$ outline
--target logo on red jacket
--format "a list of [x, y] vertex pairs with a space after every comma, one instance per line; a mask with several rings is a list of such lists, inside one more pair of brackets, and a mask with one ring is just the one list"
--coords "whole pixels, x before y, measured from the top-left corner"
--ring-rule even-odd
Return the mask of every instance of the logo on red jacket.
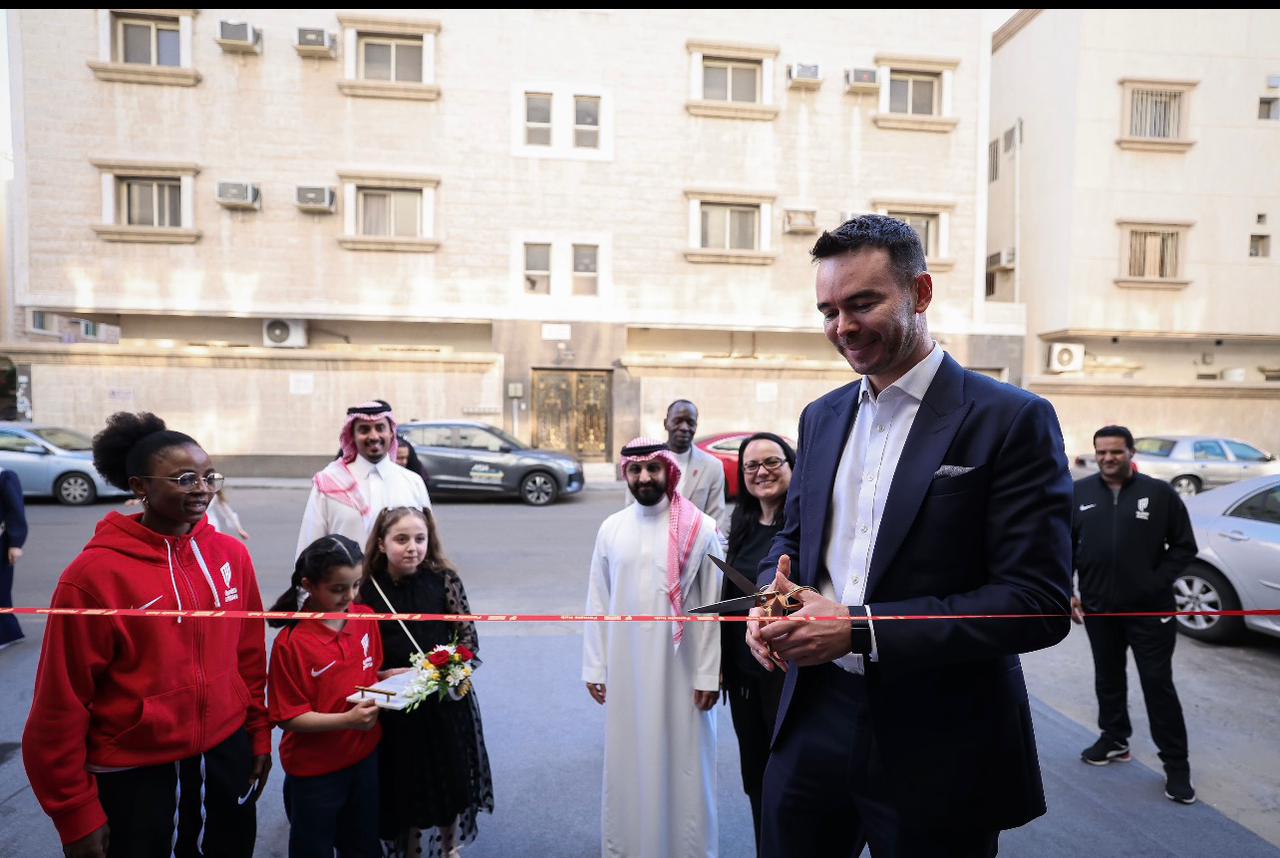
[[362, 669], [368, 670], [373, 668], [373, 658], [369, 655], [370, 639], [369, 635], [367, 632], [360, 638], [364, 653], [364, 657], [362, 665]]
[[223, 601], [228, 602], [238, 600], [238, 589], [231, 586], [232, 572], [229, 562], [223, 564], [220, 570], [225, 586]]

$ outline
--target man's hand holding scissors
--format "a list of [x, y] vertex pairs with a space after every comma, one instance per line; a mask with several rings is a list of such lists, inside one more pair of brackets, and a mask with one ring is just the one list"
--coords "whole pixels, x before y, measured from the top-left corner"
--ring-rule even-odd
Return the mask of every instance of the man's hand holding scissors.
[[[748, 621], [747, 644], [756, 660], [768, 671], [775, 666], [787, 670], [786, 661], [802, 667], [826, 663], [852, 651], [851, 627], [848, 620], [804, 622], [765, 618], [763, 609], [755, 608], [750, 611], [751, 617], [761, 617], [760, 622]], [[842, 617], [849, 615], [849, 608], [806, 588], [799, 588], [789, 580], [790, 558], [784, 555], [780, 560], [772, 589], [791, 594], [801, 604], [800, 608], [790, 613], [791, 617], [813, 616]]]

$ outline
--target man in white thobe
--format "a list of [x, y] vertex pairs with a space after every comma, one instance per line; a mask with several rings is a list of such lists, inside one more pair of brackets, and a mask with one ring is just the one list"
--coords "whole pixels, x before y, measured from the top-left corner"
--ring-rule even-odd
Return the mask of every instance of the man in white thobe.
[[340, 433], [341, 455], [316, 474], [300, 528], [295, 557], [316, 539], [331, 534], [342, 534], [363, 547], [376, 516], [384, 509], [399, 507], [431, 508], [429, 495], [421, 477], [395, 462], [396, 437], [394, 416], [390, 405], [381, 399], [347, 409], [347, 418]]
[[[606, 708], [606, 738], [602, 811], [602, 854], [632, 858], [701, 858], [717, 854], [718, 834], [715, 801], [715, 706], [719, 687], [720, 635], [715, 623], [626, 622], [588, 624], [585, 633], [582, 677], [592, 698]], [[623, 467], [629, 490], [637, 502], [610, 516], [599, 529], [592, 560], [586, 612], [597, 615], [682, 615], [688, 607], [715, 602], [720, 588], [719, 573], [708, 557], [723, 557], [715, 521], [674, 490], [681, 475], [674, 457], [662, 442], [639, 437], [623, 448]]]

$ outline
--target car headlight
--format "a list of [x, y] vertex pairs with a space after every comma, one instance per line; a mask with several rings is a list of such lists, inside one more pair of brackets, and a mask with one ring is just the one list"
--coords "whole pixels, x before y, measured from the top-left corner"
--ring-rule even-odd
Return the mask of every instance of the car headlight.
[[555, 464], [568, 475], [572, 475], [578, 471], [578, 467], [576, 461], [565, 459], [563, 460], [555, 460]]

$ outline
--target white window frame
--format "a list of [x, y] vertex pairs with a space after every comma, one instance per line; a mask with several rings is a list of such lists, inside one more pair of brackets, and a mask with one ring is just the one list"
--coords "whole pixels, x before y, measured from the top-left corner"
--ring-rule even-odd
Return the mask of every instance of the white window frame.
[[[956, 261], [951, 243], [951, 222], [956, 202], [950, 198], [930, 197], [919, 197], [908, 195], [885, 195], [875, 196], [870, 203], [870, 210], [881, 215], [900, 217], [906, 215], [936, 217], [936, 240], [932, 236], [930, 243], [934, 244], [933, 253], [926, 245], [925, 252], [928, 273], [948, 272], [954, 268]], [[856, 207], [850, 206], [848, 210], [857, 211]]]
[[[1118, 255], [1119, 263], [1118, 275], [1114, 281], [1117, 286], [1129, 288], [1180, 289], [1190, 284], [1191, 280], [1188, 274], [1189, 237], [1194, 221], [1121, 219], [1117, 221], [1120, 243]], [[1135, 275], [1130, 273], [1132, 237], [1133, 232], [1160, 233], [1175, 233], [1177, 237], [1175, 246], [1176, 262], [1171, 276], [1158, 276]]]
[[[160, 228], [181, 228], [182, 195], [181, 180], [168, 178], [125, 176], [116, 176], [117, 188], [117, 203], [120, 209], [115, 222], [121, 225]], [[148, 224], [130, 224], [130, 185], [151, 184], [153, 222]], [[179, 223], [157, 222], [169, 220], [170, 207], [166, 198], [175, 191], [178, 195]]]
[[[718, 118], [771, 121], [779, 114], [775, 81], [779, 49], [774, 45], [748, 44], [721, 41], [691, 40], [685, 44], [689, 55], [689, 91], [686, 109], [691, 115]], [[757, 100], [753, 102], [740, 102], [705, 98], [704, 72], [709, 62], [713, 66], [758, 65]], [[727, 95], [732, 96], [732, 75], [730, 67]]]
[[[614, 156], [614, 123], [613, 101], [611, 91], [590, 83], [552, 80], [525, 80], [517, 83], [511, 91], [510, 103], [511, 155], [523, 158], [596, 161], [612, 161]], [[551, 145], [526, 143], [526, 133], [529, 126], [526, 110], [526, 95], [549, 95], [551, 99]], [[598, 121], [597, 148], [576, 146], [576, 98], [595, 98], [599, 100]]]
[[[420, 188], [403, 188], [369, 187], [356, 185], [357, 199], [356, 234], [368, 238], [421, 238], [423, 218], [422, 213], [422, 192]], [[388, 233], [372, 233], [363, 231], [368, 200], [372, 196], [387, 198]], [[416, 196], [418, 202], [415, 207], [414, 230], [404, 235], [398, 231], [397, 214], [399, 208], [395, 203], [396, 196], [401, 194]]]
[[[757, 105], [763, 103], [763, 89], [762, 85], [763, 65], [762, 60], [747, 60], [704, 55], [702, 60], [703, 76], [702, 98], [706, 101], [714, 101], [734, 105]], [[726, 73], [726, 99], [712, 99], [706, 93], [706, 73], [709, 68], [723, 68]], [[734, 74], [735, 70], [750, 70], [753, 74], [753, 88], [755, 96], [752, 100], [734, 99]]]
[[[891, 54], [876, 54], [874, 62], [877, 71], [878, 93], [877, 111], [872, 118], [877, 127], [885, 129], [947, 133], [953, 130], [959, 122], [954, 106], [956, 69], [961, 64], [958, 58]], [[895, 113], [891, 111], [891, 81], [895, 78], [921, 78], [926, 75], [935, 80], [934, 114]], [[912, 100], [908, 93], [908, 110]]]
[[[570, 293], [575, 297], [597, 297], [599, 293], [600, 245], [574, 242], [570, 246], [570, 262], [571, 274]], [[595, 249], [595, 270], [591, 272], [579, 272], [576, 267], [577, 252], [579, 248], [589, 248]], [[579, 281], [589, 281], [592, 285], [592, 291], [584, 293], [579, 291]]]
[[[349, 250], [423, 252], [433, 252], [439, 245], [435, 212], [437, 187], [440, 181], [439, 176], [419, 173], [350, 168], [337, 171], [342, 185], [343, 233], [337, 239], [340, 246]], [[362, 192], [375, 192], [380, 190], [397, 191], [419, 191], [421, 195], [418, 235], [414, 237], [369, 235], [362, 233], [363, 213]]]
[[[412, 84], [423, 84], [422, 76], [425, 72], [425, 47], [421, 36], [398, 36], [358, 32], [357, 37], [358, 60], [357, 69], [359, 79], [363, 81], [373, 81]], [[398, 67], [397, 53], [401, 46], [413, 47], [423, 51], [423, 63], [419, 70], [419, 80], [400, 81], [395, 76]], [[390, 69], [391, 77], [386, 80], [367, 77], [367, 48], [371, 45], [384, 45], [391, 49]]]
[[[774, 214], [776, 193], [761, 191], [711, 189], [690, 189], [685, 191], [688, 216], [688, 243], [684, 258], [689, 262], [764, 265], [772, 264], [778, 255], [773, 251]], [[725, 206], [732, 208], [752, 207], [757, 209], [756, 232], [756, 249], [702, 248], [702, 210], [704, 205]]]
[[[555, 145], [556, 140], [555, 127], [555, 111], [556, 99], [552, 92], [525, 92], [523, 96], [524, 106], [523, 116], [524, 126], [524, 145], [528, 147], [544, 147], [549, 148]], [[528, 117], [531, 98], [545, 98], [548, 102], [548, 121], [544, 123], [531, 121]], [[547, 135], [547, 143], [534, 143], [529, 141], [530, 131], [546, 129]]]
[[[103, 81], [163, 85], [194, 86], [200, 82], [202, 76], [192, 68], [194, 20], [196, 10], [171, 9], [155, 10], [140, 9], [128, 10], [98, 9], [96, 13], [98, 26], [97, 57], [86, 61], [96, 78]], [[150, 25], [152, 29], [152, 63], [124, 63], [123, 26], [125, 22]], [[156, 37], [155, 30], [158, 26], [162, 29], [176, 29], [178, 33], [179, 61], [177, 66], [157, 65]]]
[[[760, 204], [725, 203], [699, 201], [699, 249], [710, 251], [759, 251], [761, 228]], [[732, 247], [734, 214], [748, 214], [751, 219], [753, 247]], [[725, 246], [715, 246], [707, 244], [703, 226], [708, 214], [723, 218], [722, 228], [725, 241]]]
[[[102, 240], [153, 243], [192, 243], [200, 239], [201, 233], [194, 228], [195, 216], [195, 178], [201, 167], [191, 163], [136, 161], [113, 159], [94, 159], [89, 162], [100, 170], [101, 206], [100, 222], [92, 226], [94, 231]], [[132, 180], [175, 183], [179, 186], [180, 224], [161, 226], [128, 224], [126, 183]]]
[[[551, 293], [554, 251], [555, 247], [553, 242], [525, 242], [522, 246], [522, 281], [525, 287], [524, 294], [531, 295], [550, 297]], [[545, 247], [547, 251], [547, 267], [543, 269], [529, 268], [529, 249], [533, 247]], [[545, 278], [546, 286], [545, 292], [535, 290], [529, 286], [530, 275]]]
[[[612, 312], [613, 283], [612, 278], [612, 235], [605, 232], [541, 231], [516, 231], [511, 235], [510, 254], [510, 289], [516, 314], [527, 313], [529, 318], [562, 321], [599, 321]], [[524, 248], [531, 244], [550, 245], [550, 293], [535, 293], [528, 290], [523, 278], [526, 274]], [[596, 295], [574, 295], [573, 249], [575, 245], [597, 247]]]
[[910, 221], [914, 219], [926, 221], [926, 231], [922, 241], [922, 245], [925, 252], [926, 260], [939, 258], [940, 254], [941, 212], [900, 211], [891, 209], [884, 213], [906, 223], [919, 235], [921, 231]]
[[[1191, 137], [1191, 117], [1194, 106], [1193, 91], [1198, 85], [1198, 81], [1145, 78], [1123, 78], [1119, 81], [1121, 88], [1120, 128], [1116, 143], [1122, 149], [1149, 151], [1185, 152], [1197, 142]], [[1135, 92], [1149, 90], [1173, 92], [1179, 94], [1179, 129], [1174, 137], [1157, 137], [1139, 136], [1132, 133], [1132, 120], [1133, 100]]]
[[[436, 74], [437, 41], [440, 30], [440, 21], [413, 18], [338, 14], [341, 27], [343, 78], [336, 83], [339, 90], [347, 96], [415, 100], [436, 100], [441, 96]], [[420, 39], [422, 50], [422, 72], [420, 81], [399, 81], [394, 79], [395, 70], [394, 49], [392, 60], [392, 80], [377, 80], [364, 78], [364, 42], [417, 44]]]
[[[889, 111], [899, 116], [926, 117], [935, 117], [940, 115], [941, 91], [942, 85], [941, 74], [936, 72], [923, 72], [911, 70], [891, 69], [889, 77]], [[915, 101], [914, 97], [916, 84], [920, 82], [927, 82], [931, 84], [932, 95], [929, 113], [917, 113], [913, 110]], [[896, 81], [904, 81], [908, 84], [906, 111], [894, 111], [892, 105], [892, 84]]]
[[[580, 94], [574, 94], [573, 99], [573, 137], [572, 144], [575, 149], [599, 149], [601, 132], [600, 125], [603, 102], [600, 96]], [[579, 100], [594, 100], [596, 104], [596, 113], [597, 123], [593, 125], [579, 124], [577, 117], [577, 109]], [[578, 134], [588, 132], [594, 133], [596, 141], [594, 146], [586, 146], [578, 143]]]

